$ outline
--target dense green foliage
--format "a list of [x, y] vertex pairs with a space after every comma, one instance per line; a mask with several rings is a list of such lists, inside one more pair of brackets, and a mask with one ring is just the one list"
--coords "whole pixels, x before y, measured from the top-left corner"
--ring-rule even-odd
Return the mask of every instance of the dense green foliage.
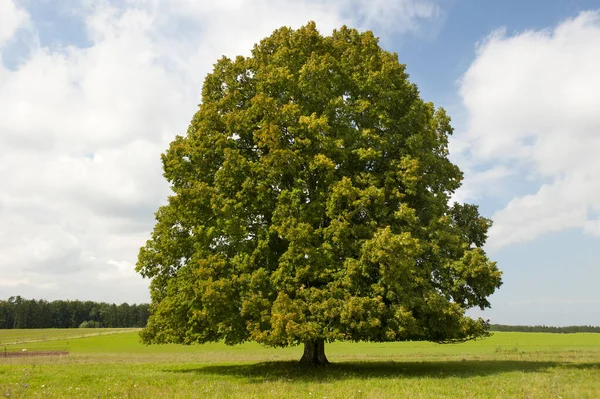
[[594, 326], [590, 325], [586, 326], [561, 326], [563, 327], [540, 325], [533, 326], [513, 325], [490, 324], [489, 331], [508, 332], [532, 332], [555, 333], [600, 333], [600, 326]]
[[362, 33], [344, 27], [323, 38], [312, 23], [297, 30], [281, 28], [255, 46], [251, 57], [221, 58], [207, 77], [202, 90], [202, 102], [184, 137], [178, 136], [163, 156], [164, 174], [173, 189], [167, 205], [158, 209], [154, 231], [139, 255], [137, 271], [151, 279], [151, 316], [141, 338], [148, 343], [189, 343], [223, 340], [230, 345], [250, 340], [273, 346], [340, 340], [373, 341], [429, 340], [439, 342], [459, 341], [486, 335], [486, 322], [465, 317], [466, 308], [490, 306], [486, 298], [501, 285], [500, 273], [481, 248], [491, 221], [480, 216], [476, 205], [448, 204], [451, 195], [460, 185], [463, 173], [448, 160], [448, 136], [453, 132], [446, 112], [422, 100], [396, 55], [382, 50], [371, 32]]
[[149, 304], [131, 304], [123, 303], [119, 305], [113, 304], [74, 300], [75, 301], [63, 300], [49, 301], [43, 300], [27, 299], [17, 296], [4, 300], [0, 300], [0, 329], [58, 328], [99, 327], [121, 328], [126, 327], [142, 327], [146, 325], [149, 314]]

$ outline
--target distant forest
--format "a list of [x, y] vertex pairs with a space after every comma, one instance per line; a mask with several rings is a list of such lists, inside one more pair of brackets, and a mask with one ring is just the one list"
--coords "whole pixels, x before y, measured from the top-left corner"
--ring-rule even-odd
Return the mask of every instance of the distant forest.
[[600, 333], [600, 326], [570, 326], [558, 327], [541, 325], [535, 326], [521, 326], [509, 325], [491, 324], [489, 329], [490, 331], [505, 332], [533, 332], [556, 333], [572, 333], [583, 332]]
[[[145, 327], [149, 314], [149, 304], [131, 304], [123, 303], [119, 305], [102, 302], [60, 300], [52, 301], [27, 299], [17, 296], [0, 301], [0, 329], [60, 328], [106, 327], [111, 328]], [[489, 330], [500, 332], [529, 332], [568, 333], [587, 332], [600, 333], [600, 326], [567, 326], [563, 327], [543, 326], [527, 326], [490, 324]]]
[[118, 305], [101, 302], [60, 300], [51, 301], [28, 299], [17, 296], [8, 298], [8, 300], [0, 300], [0, 329], [62, 328], [95, 327], [121, 328], [126, 327], [145, 327], [149, 314], [149, 304], [130, 305], [126, 303]]

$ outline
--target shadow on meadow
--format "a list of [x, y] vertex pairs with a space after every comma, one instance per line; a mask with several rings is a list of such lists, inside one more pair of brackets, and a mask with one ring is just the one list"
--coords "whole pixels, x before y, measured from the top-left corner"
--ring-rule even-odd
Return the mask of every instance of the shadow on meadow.
[[229, 376], [246, 379], [250, 381], [259, 383], [271, 380], [306, 381], [384, 378], [412, 378], [416, 377], [439, 378], [468, 378], [476, 376], [484, 376], [509, 372], [544, 372], [553, 367], [559, 367], [581, 369], [600, 369], [600, 363], [577, 363], [542, 361], [492, 360], [466, 360], [468, 361], [382, 362], [350, 362], [334, 363], [324, 367], [317, 367], [301, 365], [294, 361], [235, 365], [211, 365], [195, 368], [168, 370], [164, 371], [176, 373], [195, 373], [200, 375]]

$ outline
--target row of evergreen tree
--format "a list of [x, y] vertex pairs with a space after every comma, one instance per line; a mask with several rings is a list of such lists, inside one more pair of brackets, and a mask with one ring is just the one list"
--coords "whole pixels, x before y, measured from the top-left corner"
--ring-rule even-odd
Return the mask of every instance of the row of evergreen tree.
[[[0, 301], [0, 329], [55, 328], [100, 327], [118, 328], [131, 327], [145, 327], [149, 314], [149, 304], [131, 304], [123, 303], [119, 305], [102, 302], [59, 300], [52, 301], [28, 299], [17, 296]], [[532, 332], [565, 333], [588, 332], [600, 333], [600, 326], [570, 326], [560, 327], [540, 325], [534, 326], [490, 324], [489, 331], [508, 332]]]
[[600, 333], [600, 326], [568, 326], [560, 327], [540, 325], [532, 326], [513, 325], [509, 325], [491, 324], [489, 329], [490, 331], [507, 332], [534, 332], [557, 333], [574, 333], [583, 332]]
[[145, 327], [149, 314], [149, 304], [131, 304], [123, 303], [119, 305], [100, 302], [69, 300], [58, 300], [52, 301], [28, 299], [17, 296], [8, 298], [8, 300], [0, 300], [0, 329], [56, 328], [99, 327], [121, 328], [126, 327]]

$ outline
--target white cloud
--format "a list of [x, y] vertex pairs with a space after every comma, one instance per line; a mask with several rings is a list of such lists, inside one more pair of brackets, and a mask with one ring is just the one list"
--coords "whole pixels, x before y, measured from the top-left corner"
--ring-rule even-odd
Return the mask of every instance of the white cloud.
[[406, 32], [409, 31], [419, 31], [422, 21], [438, 17], [441, 12], [440, 7], [436, 4], [431, 2], [418, 0], [391, 1], [387, 0], [355, 0], [348, 2], [341, 2], [346, 4], [346, 12], [353, 12], [368, 25], [378, 25], [383, 29], [390, 31]]
[[[575, 18], [564, 21], [553, 30], [529, 31], [509, 36], [502, 30], [494, 32], [479, 46], [476, 59], [462, 78], [460, 92], [468, 114], [468, 132], [456, 139], [459, 143], [456, 147], [467, 153], [471, 163], [490, 165], [511, 170], [511, 174], [538, 183], [539, 191], [514, 198], [491, 218], [496, 222], [490, 232], [489, 246], [499, 247], [534, 239], [540, 235], [572, 228], [581, 228], [588, 232], [598, 232], [597, 221], [593, 222], [600, 210], [600, 60], [600, 14], [596, 12], [583, 12]], [[478, 185], [478, 190], [482, 191], [493, 187], [497, 182], [492, 180], [486, 184]], [[467, 178], [467, 188], [471, 184]]]
[[463, 167], [464, 178], [466, 182], [453, 196], [450, 202], [456, 201], [461, 203], [471, 199], [476, 199], [484, 195], [499, 195], [505, 188], [503, 183], [506, 178], [515, 173], [504, 165], [495, 165], [487, 169], [478, 171], [470, 169], [467, 161], [463, 159], [462, 161], [458, 161]]
[[5, 42], [11, 39], [18, 29], [24, 26], [28, 22], [29, 18], [28, 13], [20, 7], [15, 4], [13, 0], [0, 0], [0, 50]]
[[[183, 134], [199, 102], [202, 82], [215, 61], [223, 55], [247, 54], [255, 43], [282, 25], [298, 27], [313, 19], [324, 34], [343, 24], [379, 29], [376, 33], [416, 31], [437, 14], [435, 3], [408, 0], [371, 3], [366, 0], [336, 1], [315, 0], [295, 1], [256, 0], [174, 1], [80, 2], [72, 12], [82, 18], [90, 45], [86, 47], [66, 46], [43, 47], [37, 39], [36, 20], [10, 0], [0, 0], [0, 167], [0, 254], [0, 290], [3, 296], [20, 294], [27, 297], [74, 298], [115, 301], [143, 301], [148, 299], [147, 283], [133, 272], [138, 250], [148, 237], [153, 225], [153, 214], [169, 193], [167, 185], [163, 180], [159, 155], [176, 134]], [[19, 64], [9, 67], [1, 62], [7, 51], [2, 45], [12, 38], [19, 29], [28, 33], [27, 51], [19, 54]]]

